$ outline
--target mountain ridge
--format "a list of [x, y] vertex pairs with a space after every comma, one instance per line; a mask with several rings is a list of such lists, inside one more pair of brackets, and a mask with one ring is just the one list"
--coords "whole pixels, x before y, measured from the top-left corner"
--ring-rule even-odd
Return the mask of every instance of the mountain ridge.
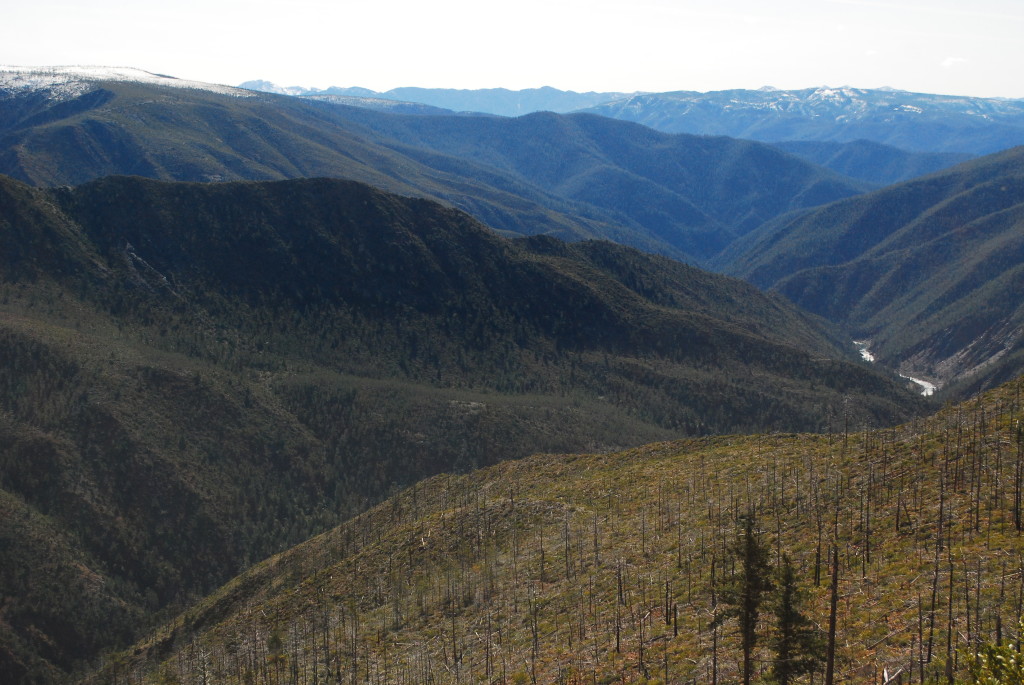
[[[397, 115], [292, 97], [244, 91], [248, 97], [234, 97], [204, 90], [122, 81], [90, 81], [87, 92], [5, 90], [0, 101], [0, 172], [40, 185], [76, 184], [106, 175], [127, 174], [186, 181], [259, 180], [320, 176], [348, 177], [405, 195], [423, 196], [465, 209], [496, 229], [523, 234], [547, 233], [571, 239], [606, 238], [699, 264], [731, 240], [733, 231], [745, 231], [776, 213], [862, 192], [869, 187], [756, 143], [666, 135], [626, 123], [584, 115], [535, 114], [524, 118]], [[748, 188], [755, 180], [771, 184], [769, 191]], [[575, 169], [561, 163], [562, 158], [576, 161]]]
[[964, 97], [913, 93], [897, 90], [819, 87], [793, 90], [728, 90], [700, 93], [687, 91], [653, 94], [640, 94], [585, 110], [593, 113], [638, 122], [666, 132], [729, 136], [771, 142], [808, 140], [846, 142], [863, 139], [917, 152], [965, 153], [975, 155], [989, 154], [1024, 143], [1024, 100]]
[[265, 80], [256, 80], [243, 82], [237, 87], [299, 97], [312, 97], [337, 96], [419, 103], [454, 112], [478, 112], [503, 116], [518, 116], [538, 111], [564, 113], [623, 97], [625, 93], [613, 92], [587, 92], [565, 91], [547, 86], [516, 90], [503, 88], [467, 89], [400, 87], [381, 92], [359, 87], [329, 87], [324, 89], [299, 87], [281, 87]]
[[[489, 100], [489, 93], [510, 94], [502, 88], [465, 91], [414, 88], [396, 89], [385, 94], [362, 88], [281, 88], [265, 81], [253, 81], [240, 86], [295, 96], [329, 99], [354, 106], [422, 114], [438, 114], [444, 112], [416, 107], [440, 106], [451, 111], [453, 103], [443, 100], [445, 92], [461, 93], [467, 98], [458, 104], [468, 109], [477, 104], [476, 111], [516, 117], [536, 111], [589, 112], [640, 123], [665, 132], [728, 136], [770, 142], [805, 159], [851, 177], [884, 186], [929, 173], [976, 156], [1023, 143], [1024, 138], [1007, 129], [1003, 138], [977, 140], [982, 128], [996, 126], [996, 118], [1018, 112], [1017, 100], [1009, 98], [984, 98], [916, 93], [890, 88], [863, 89], [822, 87], [793, 90], [768, 89], [697, 92], [634, 93], [629, 95], [605, 93], [607, 100], [587, 107], [547, 106], [508, 108]], [[949, 151], [941, 146], [942, 136], [965, 137], [975, 141], [968, 150]], [[921, 135], [909, 135], [914, 126], [930, 131], [931, 139], [918, 150]], [[896, 119], [902, 113], [930, 120], [901, 123]], [[877, 126], [856, 123], [873, 116], [889, 123]], [[832, 129], [822, 123], [823, 118], [836, 120]], [[527, 97], [536, 90], [513, 91]], [[402, 102], [399, 91], [410, 100]], [[894, 150], [883, 150], [881, 144]]]

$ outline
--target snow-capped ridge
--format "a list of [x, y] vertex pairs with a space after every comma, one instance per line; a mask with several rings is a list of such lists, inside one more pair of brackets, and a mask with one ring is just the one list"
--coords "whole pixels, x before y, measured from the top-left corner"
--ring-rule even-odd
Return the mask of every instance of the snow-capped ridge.
[[84, 66], [22, 66], [0, 65], [0, 89], [13, 90], [48, 91], [53, 98], [60, 99], [78, 96], [88, 91], [94, 82], [135, 82], [177, 88], [203, 90], [238, 97], [252, 97], [254, 93], [240, 88], [177, 78], [130, 67]]
[[299, 96], [320, 93], [322, 89], [314, 88], [308, 88], [301, 86], [279, 86], [272, 82], [265, 80], [252, 80], [241, 83], [238, 87], [242, 89], [281, 95]]

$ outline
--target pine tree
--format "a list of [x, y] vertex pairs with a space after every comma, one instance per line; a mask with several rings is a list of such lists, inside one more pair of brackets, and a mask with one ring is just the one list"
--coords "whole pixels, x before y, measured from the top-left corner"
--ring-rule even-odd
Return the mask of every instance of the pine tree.
[[774, 602], [775, 630], [772, 641], [772, 647], [775, 657], [771, 672], [772, 681], [781, 685], [788, 685], [798, 676], [811, 673], [816, 670], [823, 660], [824, 643], [821, 633], [801, 611], [803, 593], [796, 580], [796, 574], [788, 554], [783, 554], [781, 566], [778, 573], [777, 594]]
[[742, 672], [744, 685], [750, 685], [753, 665], [752, 656], [757, 640], [757, 631], [760, 609], [766, 594], [772, 590], [771, 569], [769, 561], [769, 551], [755, 525], [755, 515], [752, 509], [741, 519], [743, 527], [730, 550], [738, 562], [739, 571], [727, 581], [721, 592], [721, 601], [728, 606], [716, 619], [717, 625], [731, 618], [737, 618], [743, 656]]

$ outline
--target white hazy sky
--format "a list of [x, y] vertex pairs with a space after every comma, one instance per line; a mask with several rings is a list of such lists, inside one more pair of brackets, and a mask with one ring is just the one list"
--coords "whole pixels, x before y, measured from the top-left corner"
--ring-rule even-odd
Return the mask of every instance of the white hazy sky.
[[761, 87], [800, 88], [824, 85], [870, 88], [888, 86], [921, 92], [1024, 98], [1024, 0], [563, 0], [290, 0], [0, 0], [0, 63], [23, 66], [72, 64], [134, 67], [178, 77], [234, 85], [250, 79], [267, 79], [280, 85], [361, 86], [381, 91], [400, 86], [520, 89], [548, 85], [567, 90], [631, 91], [712, 90]]

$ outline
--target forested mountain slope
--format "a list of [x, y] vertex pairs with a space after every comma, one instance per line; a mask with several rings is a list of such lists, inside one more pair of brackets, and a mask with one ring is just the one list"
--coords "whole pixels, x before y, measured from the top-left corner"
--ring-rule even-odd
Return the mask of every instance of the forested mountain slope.
[[910, 180], [931, 173], [940, 171], [971, 159], [972, 155], [963, 153], [947, 153], [911, 152], [865, 139], [842, 143], [823, 141], [784, 141], [773, 144], [779, 148], [813, 163], [822, 166], [849, 177], [883, 186]]
[[[988, 154], [1024, 143], [1024, 100], [918, 93], [889, 88], [824, 87], [787, 90], [766, 87], [755, 90], [738, 89], [706, 92], [682, 91], [651, 93], [575, 93], [546, 88], [511, 91], [503, 89], [458, 90], [419, 88], [398, 88], [382, 93], [362, 88], [311, 89], [282, 87], [263, 81], [252, 81], [241, 87], [309, 98], [346, 98], [372, 108], [392, 106], [411, 107], [416, 103], [450, 110], [520, 116], [540, 111], [593, 113], [621, 120], [636, 122], [669, 133], [724, 136], [775, 143], [786, 142], [846, 144], [854, 142], [863, 154], [865, 142], [898, 149], [901, 156], [924, 155], [912, 164], [925, 163], [930, 155], [974, 156]], [[868, 166], [859, 166], [865, 174], [870, 173]], [[888, 182], [910, 179], [908, 175]]]
[[699, 260], [705, 260], [768, 219], [798, 209], [819, 205], [866, 190], [867, 186], [780, 153], [771, 146], [726, 138], [663, 134], [649, 128], [597, 116], [538, 113], [513, 119], [403, 116], [385, 116], [366, 110], [352, 110], [345, 115], [375, 131], [384, 140], [398, 140], [409, 147], [400, 150], [429, 164], [418, 150], [427, 149], [515, 175], [581, 208], [597, 207], [625, 228], [637, 226]]
[[1024, 283], [1024, 148], [1016, 148], [906, 183], [770, 223], [748, 236], [750, 241], [723, 254], [719, 266], [762, 287], [776, 289], [804, 308], [850, 327], [857, 336], [872, 341], [872, 350], [880, 360], [918, 377], [975, 388], [1007, 380], [1024, 371], [1024, 353], [1021, 349], [1024, 318], [1020, 297]]
[[510, 242], [463, 213], [427, 201], [393, 196], [354, 182], [326, 179], [255, 183], [186, 184], [114, 176], [74, 188], [37, 189], [0, 177], [0, 502], [0, 581], [6, 601], [0, 632], [0, 669], [16, 681], [63, 680], [68, 672], [172, 609], [184, 607], [252, 563], [331, 526], [418, 478], [540, 452], [604, 449], [688, 434], [820, 429], [841, 423], [887, 424], [920, 411], [923, 405], [898, 384], [851, 359], [838, 333], [747, 284], [606, 242], [567, 244], [542, 236]]

